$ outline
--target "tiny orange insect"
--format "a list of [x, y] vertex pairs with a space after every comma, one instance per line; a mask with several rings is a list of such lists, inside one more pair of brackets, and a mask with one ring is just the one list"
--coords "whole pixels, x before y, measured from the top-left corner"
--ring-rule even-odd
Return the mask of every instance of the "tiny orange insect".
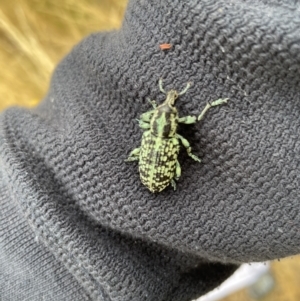
[[159, 45], [159, 46], [161, 50], [167, 50], [171, 48], [172, 46], [172, 44], [164, 43], [162, 44]]

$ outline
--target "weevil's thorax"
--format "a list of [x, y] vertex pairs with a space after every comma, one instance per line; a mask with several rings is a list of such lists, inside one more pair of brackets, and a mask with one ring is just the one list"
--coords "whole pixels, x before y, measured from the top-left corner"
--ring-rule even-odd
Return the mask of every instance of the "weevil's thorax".
[[178, 95], [177, 91], [173, 90], [168, 92], [166, 100], [162, 104], [156, 108], [150, 123], [151, 127], [151, 134], [157, 137], [166, 138], [170, 138], [175, 136], [177, 130], [178, 120], [178, 113], [176, 108], [174, 105], [176, 99], [177, 99]]

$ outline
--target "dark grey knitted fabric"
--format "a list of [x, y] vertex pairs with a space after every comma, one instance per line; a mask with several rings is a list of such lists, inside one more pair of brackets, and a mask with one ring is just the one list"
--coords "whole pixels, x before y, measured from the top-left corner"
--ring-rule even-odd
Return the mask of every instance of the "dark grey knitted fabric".
[[[4, 301], [76, 300], [135, 301], [177, 301], [191, 300], [214, 288], [230, 275], [240, 263], [273, 259], [299, 253], [300, 247], [300, 157], [300, 24], [299, 3], [288, 1], [231, 1], [131, 0], [120, 31], [91, 35], [78, 45], [56, 68], [48, 94], [35, 110], [12, 108], [2, 113], [0, 120], [0, 299]], [[166, 97], [157, 89], [160, 76], [164, 79], [166, 90], [173, 88], [180, 90], [191, 80], [194, 85], [176, 102], [181, 116], [199, 114], [207, 102], [222, 97], [230, 97], [229, 104], [211, 109], [200, 123], [180, 128], [179, 132], [190, 141], [194, 153], [202, 159], [201, 165], [189, 158], [184, 150], [179, 154], [183, 172], [175, 193], [171, 186], [158, 194], [153, 194], [140, 183], [137, 164], [124, 162], [131, 150], [139, 146], [142, 133], [135, 119], [150, 108], [147, 97], [161, 101]], [[173, 43], [172, 49], [163, 52], [159, 48], [160, 43]]]

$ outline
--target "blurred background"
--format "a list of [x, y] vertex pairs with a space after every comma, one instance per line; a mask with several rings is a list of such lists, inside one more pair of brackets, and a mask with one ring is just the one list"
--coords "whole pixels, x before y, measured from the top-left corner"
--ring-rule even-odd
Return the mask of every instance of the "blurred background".
[[0, 0], [0, 110], [12, 105], [35, 106], [47, 92], [50, 77], [55, 66], [71, 49], [77, 43], [85, 36], [94, 31], [116, 29], [120, 27], [125, 9], [127, 4], [127, 0], [84, 0], [80, 1], [70, 0], [53, 1], [49, 0]]
[[[57, 63], [85, 36], [96, 31], [116, 29], [120, 27], [128, 0], [84, 0], [80, 1], [70, 0], [51, 1], [47, 0], [0, 0], [0, 111], [9, 106], [16, 105], [31, 107], [36, 105], [43, 97], [47, 91], [51, 75]], [[272, 262], [264, 270], [261, 274], [257, 274], [257, 279], [251, 282], [248, 287], [240, 288], [229, 296], [218, 299], [211, 298], [205, 300], [242, 301], [260, 300], [267, 301], [300, 301], [300, 256]], [[252, 272], [247, 270], [246, 275]]]

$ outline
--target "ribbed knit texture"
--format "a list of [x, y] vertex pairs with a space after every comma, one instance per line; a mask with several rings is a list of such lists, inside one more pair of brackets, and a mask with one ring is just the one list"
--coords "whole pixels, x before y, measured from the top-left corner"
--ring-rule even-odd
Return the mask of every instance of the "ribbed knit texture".
[[[78, 300], [133, 301], [180, 301], [191, 300], [214, 288], [231, 274], [240, 263], [273, 259], [300, 253], [300, 157], [300, 4], [289, 1], [229, 1], [131, 0], [120, 31], [91, 35], [73, 49], [55, 71], [48, 94], [39, 106], [33, 110], [12, 107], [0, 116], [0, 294], [2, 301]], [[161, 76], [164, 80], [166, 90], [173, 88], [180, 90], [191, 80], [194, 85], [176, 102], [180, 115], [198, 115], [207, 102], [220, 98], [230, 98], [228, 104], [211, 109], [200, 123], [180, 127], [179, 132], [190, 141], [194, 153], [202, 159], [202, 164], [192, 161], [183, 149], [179, 157], [182, 167], [182, 174], [175, 192], [169, 187], [159, 194], [153, 194], [140, 183], [137, 164], [124, 162], [131, 150], [140, 144], [142, 132], [135, 118], [150, 109], [147, 97], [161, 102], [165, 96], [158, 90], [158, 81]], [[163, 51], [158, 46], [163, 43], [173, 43], [171, 50]]]

